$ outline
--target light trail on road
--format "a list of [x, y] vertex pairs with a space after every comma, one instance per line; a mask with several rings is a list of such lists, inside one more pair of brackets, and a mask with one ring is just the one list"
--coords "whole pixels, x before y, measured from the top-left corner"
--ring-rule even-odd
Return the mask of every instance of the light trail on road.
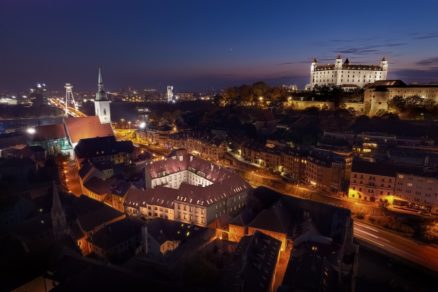
[[377, 228], [376, 228], [364, 223], [355, 221], [354, 224], [354, 237], [361, 241], [372, 245], [388, 253], [410, 261], [414, 263], [428, 268], [438, 273], [438, 249], [436, 246], [423, 244], [396, 234]]
[[[78, 110], [73, 107], [69, 106], [67, 106], [67, 114], [73, 117], [85, 117], [88, 116], [84, 113]], [[49, 101], [50, 104], [64, 111], [65, 109], [65, 103], [62, 101], [58, 99], [54, 98], [50, 98]]]

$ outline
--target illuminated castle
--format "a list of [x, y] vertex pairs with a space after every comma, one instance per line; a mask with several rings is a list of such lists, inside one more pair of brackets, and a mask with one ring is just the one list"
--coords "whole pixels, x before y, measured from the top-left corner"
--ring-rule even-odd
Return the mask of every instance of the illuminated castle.
[[379, 65], [373, 65], [351, 64], [348, 58], [344, 61], [341, 56], [338, 55], [335, 61], [335, 64], [329, 64], [325, 65], [319, 64], [315, 58], [311, 64], [310, 77], [310, 83], [305, 87], [308, 89], [312, 89], [316, 86], [332, 86], [332, 85], [352, 88], [357, 87], [361, 87], [379, 80], [386, 80], [388, 71], [388, 61], [384, 58], [381, 60]]

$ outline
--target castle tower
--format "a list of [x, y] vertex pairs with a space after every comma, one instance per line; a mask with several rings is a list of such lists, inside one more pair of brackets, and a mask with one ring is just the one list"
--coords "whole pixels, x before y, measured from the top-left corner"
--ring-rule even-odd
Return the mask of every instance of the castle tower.
[[385, 57], [383, 57], [380, 63], [380, 65], [382, 69], [382, 80], [386, 80], [387, 79], [388, 69], [388, 62]]
[[56, 181], [53, 181], [52, 186], [52, 190], [53, 194], [51, 212], [52, 226], [54, 237], [57, 239], [61, 238], [67, 231], [67, 223], [65, 213], [62, 207], [61, 201], [59, 195], [57, 186], [55, 182]]
[[108, 100], [106, 92], [104, 90], [102, 75], [101, 73], [101, 69], [99, 67], [98, 80], [98, 90], [96, 94], [95, 102], [95, 115], [99, 117], [100, 121], [102, 124], [111, 123], [110, 105], [110, 101]]
[[311, 67], [310, 72], [311, 70], [310, 79], [310, 83], [313, 87], [314, 79], [314, 73], [316, 69], [317, 64], [317, 60], [318, 59], [314, 58], [311, 64]]
[[343, 61], [341, 56], [339, 54], [336, 58], [335, 64], [335, 68], [336, 70], [340, 70], [342, 69]]

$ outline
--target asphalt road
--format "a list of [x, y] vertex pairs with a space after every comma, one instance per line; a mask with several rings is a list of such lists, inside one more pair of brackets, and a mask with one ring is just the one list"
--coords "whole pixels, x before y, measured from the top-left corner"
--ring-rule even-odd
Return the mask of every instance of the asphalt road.
[[436, 246], [423, 244], [396, 234], [375, 227], [361, 222], [354, 222], [354, 237], [390, 254], [410, 261], [414, 263], [428, 268], [438, 273], [438, 249]]

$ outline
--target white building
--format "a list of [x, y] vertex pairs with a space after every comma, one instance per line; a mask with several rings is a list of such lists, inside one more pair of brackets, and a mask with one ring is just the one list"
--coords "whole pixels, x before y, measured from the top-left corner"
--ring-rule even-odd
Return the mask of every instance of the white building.
[[146, 190], [130, 189], [125, 200], [125, 206], [128, 213], [142, 216], [146, 218], [163, 218], [168, 220], [177, 221], [200, 226], [206, 226], [216, 219], [224, 215], [235, 214], [246, 205], [247, 197], [250, 187], [239, 175], [231, 171], [215, 165], [207, 161], [188, 154], [182, 153], [163, 160], [150, 162], [146, 165], [145, 174]]
[[110, 102], [107, 97], [107, 95], [104, 89], [103, 85], [103, 81], [100, 68], [99, 67], [98, 82], [98, 90], [96, 94], [95, 103], [94, 101], [95, 107], [95, 115], [99, 117], [101, 124], [106, 124], [111, 123]]
[[346, 87], [348, 88], [361, 87], [379, 80], [386, 80], [388, 71], [388, 62], [384, 57], [381, 61], [379, 65], [373, 65], [351, 64], [348, 58], [344, 61], [340, 55], [335, 59], [335, 64], [329, 64], [325, 65], [319, 64], [315, 58], [311, 64], [310, 77], [310, 83], [305, 87], [308, 89], [312, 89], [316, 86], [328, 86], [332, 85]]
[[174, 101], [173, 86], [169, 85], [167, 87], [167, 92], [166, 94], [167, 100], [169, 103]]
[[424, 206], [430, 209], [433, 214], [438, 214], [438, 178], [434, 175], [426, 176], [426, 173], [418, 174], [410, 173], [406, 172], [402, 172], [397, 174], [395, 189], [395, 194], [398, 199], [404, 200], [408, 202], [413, 203], [419, 206]]

